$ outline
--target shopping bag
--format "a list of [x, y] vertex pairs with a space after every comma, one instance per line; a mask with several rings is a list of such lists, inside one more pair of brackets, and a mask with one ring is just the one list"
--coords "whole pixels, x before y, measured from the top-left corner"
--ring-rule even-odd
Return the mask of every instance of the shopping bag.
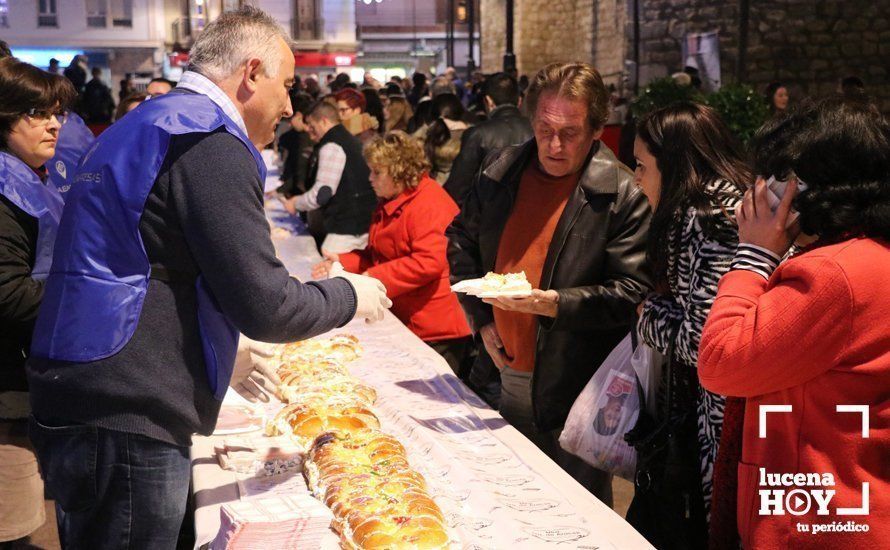
[[657, 418], [657, 392], [662, 376], [662, 372], [665, 361], [665, 357], [660, 353], [640, 340], [631, 357], [631, 364], [642, 389], [643, 401], [641, 405], [653, 418]]
[[633, 479], [636, 463], [636, 451], [624, 441], [624, 434], [635, 426], [640, 410], [640, 394], [638, 390], [636, 376], [631, 360], [634, 352], [630, 333], [611, 352], [582, 391], [572, 407], [559, 440], [561, 447], [594, 467], [629, 480]]

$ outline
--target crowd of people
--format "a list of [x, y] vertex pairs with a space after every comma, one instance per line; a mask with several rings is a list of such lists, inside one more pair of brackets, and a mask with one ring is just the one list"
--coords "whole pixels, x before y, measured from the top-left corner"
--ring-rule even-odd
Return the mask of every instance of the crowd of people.
[[[787, 87], [777, 82], [765, 92], [773, 116], [744, 147], [713, 108], [687, 100], [658, 109], [635, 121], [630, 168], [600, 140], [617, 102], [594, 67], [586, 63], [554, 63], [527, 79], [505, 72], [463, 80], [450, 68], [442, 76], [353, 83], [342, 74], [321, 83], [295, 77], [290, 41], [270, 16], [250, 7], [224, 14], [201, 33], [180, 83], [153, 82], [147, 93], [124, 96], [114, 124], [99, 137], [62, 185], [48, 185], [63, 142], [77, 124], [69, 112], [79, 101], [88, 120], [111, 118], [110, 94], [96, 70], [86, 83], [86, 59], [76, 58], [63, 77], [8, 57], [0, 60], [0, 308], [0, 541], [21, 538], [43, 523], [43, 483], [55, 502], [63, 547], [173, 548], [185, 512], [191, 436], [212, 433], [223, 393], [230, 384], [251, 399], [267, 399], [276, 382], [262, 343], [301, 340], [359, 319], [379, 320], [387, 308], [446, 361], [456, 375], [590, 492], [611, 506], [612, 476], [562, 449], [558, 440], [572, 405], [604, 360], [627, 334], [665, 357], [659, 388], [625, 439], [638, 452], [633, 498], [626, 519], [657, 548], [870, 547], [887, 540], [890, 521], [890, 341], [888, 300], [882, 281], [890, 280], [890, 123], [861, 92], [861, 83], [846, 78], [842, 95], [789, 102]], [[819, 523], [816, 508], [799, 516], [758, 514], [764, 473], [830, 473], [837, 507], [870, 503], [869, 530], [815, 535], [797, 529], [797, 522]], [[262, 206], [274, 194], [292, 215], [304, 217], [323, 257], [305, 283], [290, 277], [274, 251]], [[451, 284], [490, 273], [524, 273], [534, 290], [528, 298], [483, 298], [450, 292]], [[264, 197], [265, 167], [259, 151], [269, 145], [281, 152], [281, 187]], [[871, 420], [866, 438], [859, 416], [838, 414], [838, 405], [866, 406]], [[762, 426], [760, 405], [787, 406], [789, 413]]]
[[115, 102], [113, 90], [104, 80], [102, 67], [96, 66], [90, 68], [88, 55], [77, 54], [63, 71], [57, 59], [50, 59], [47, 71], [52, 74], [61, 74], [70, 81], [77, 94], [69, 109], [74, 112], [88, 124], [102, 127], [116, 121], [146, 99], [169, 93], [176, 83], [162, 77], [151, 78], [144, 90], [137, 90], [132, 77], [128, 75], [120, 81], [117, 103]]
[[[295, 114], [294, 129], [308, 117], [307, 139], [284, 135], [279, 144], [286, 161], [299, 158], [304, 172], [288, 170], [281, 191], [291, 212], [321, 208], [321, 219], [330, 219], [317, 196], [336, 198], [348, 166], [367, 165], [377, 202], [366, 207], [367, 232], [348, 234], [344, 249], [332, 245], [330, 232], [320, 242], [325, 259], [313, 272], [322, 279], [339, 260], [348, 271], [369, 274], [385, 283], [396, 316], [443, 356], [455, 373], [543, 451], [604, 502], [611, 503], [611, 477], [561, 449], [558, 439], [572, 404], [596, 369], [627, 332], [672, 362], [657, 398], [658, 418], [645, 418], [627, 437], [640, 454], [639, 472], [649, 480], [637, 486], [627, 519], [658, 548], [759, 547], [794, 537], [791, 524], [751, 520], [757, 470], [735, 465], [752, 463], [788, 470], [792, 462], [769, 459], [757, 434], [757, 402], [807, 402], [805, 384], [823, 384], [817, 376], [881, 372], [879, 386], [852, 391], [886, 417], [887, 336], [867, 355], [841, 360], [838, 349], [829, 350], [823, 367], [758, 383], [760, 357], [780, 371], [813, 359], [810, 351], [787, 349], [780, 335], [798, 322], [801, 330], [812, 324], [813, 290], [773, 274], [805, 263], [817, 249], [820, 262], [831, 246], [855, 246], [887, 272], [889, 127], [854, 76], [842, 80], [837, 98], [791, 102], [785, 85], [772, 83], [764, 95], [773, 115], [748, 148], [743, 147], [714, 109], [692, 101], [669, 105], [634, 121], [632, 172], [599, 139], [606, 123], [614, 121], [615, 98], [589, 64], [559, 64], [546, 67], [523, 87], [507, 72], [487, 76], [478, 88], [457, 85], [452, 72], [427, 82], [423, 75], [388, 83], [331, 81], [332, 93], [294, 99], [308, 114]], [[535, 291], [529, 299], [485, 299], [460, 294], [461, 315], [446, 283], [481, 277], [487, 272], [524, 272]], [[839, 471], [843, 454], [809, 439], [786, 448], [783, 444], [805, 434], [803, 413], [797, 424], [777, 433], [776, 452], [801, 459], [800, 471]], [[844, 473], [847, 489], [866, 479], [875, 487], [888, 484], [877, 456], [889, 448], [883, 443], [850, 446], [863, 459]], [[321, 148], [338, 120], [352, 139], [353, 154], [333, 160]], [[384, 118], [373, 133], [371, 123], [351, 122], [368, 113], [353, 89], [382, 98]], [[773, 312], [769, 292], [783, 296], [788, 322], [765, 330], [752, 321]], [[766, 178], [792, 182], [778, 207], [766, 201]], [[834, 210], [858, 212], [862, 219], [843, 218], [844, 230], [819, 225]], [[781, 340], [756, 352], [736, 340], [764, 339], [761, 330]], [[824, 170], [818, 174], [803, 160], [819, 149]], [[808, 336], [837, 345], [850, 334]], [[824, 411], [844, 395], [836, 391], [820, 400]], [[841, 256], [831, 256], [839, 271], [856, 268]], [[863, 173], [839, 167], [867, 158]], [[836, 298], [821, 297], [817, 302], [843, 308]], [[433, 195], [434, 181], [451, 197]], [[874, 297], [875, 320], [883, 304]], [[321, 112], [327, 124], [312, 126]], [[801, 177], [810, 185], [795, 192]], [[824, 189], [813, 193], [811, 179]], [[856, 292], [840, 285], [833, 292]], [[735, 359], [739, 371], [727, 374]]]

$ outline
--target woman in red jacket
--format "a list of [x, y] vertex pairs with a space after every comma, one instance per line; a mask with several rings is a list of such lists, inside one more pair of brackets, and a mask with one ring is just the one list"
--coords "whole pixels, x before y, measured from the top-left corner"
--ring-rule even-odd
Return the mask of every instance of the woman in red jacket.
[[340, 261], [348, 272], [367, 274], [383, 282], [393, 303], [392, 312], [411, 330], [444, 357], [456, 374], [461, 375], [472, 347], [471, 332], [456, 297], [450, 290], [445, 231], [459, 210], [448, 194], [427, 175], [429, 165], [419, 144], [402, 132], [392, 132], [384, 138], [377, 138], [366, 147], [364, 154], [371, 171], [371, 184], [380, 201], [373, 215], [367, 249], [338, 255], [327, 254], [325, 261], [315, 266], [313, 276], [317, 278], [327, 276], [333, 261]]
[[[799, 111], [768, 123], [757, 138], [758, 172], [789, 182], [781, 200], [771, 200], [766, 184], [760, 178], [737, 210], [740, 245], [731, 270], [720, 281], [717, 296], [702, 335], [698, 362], [701, 385], [712, 392], [747, 398], [741, 462], [738, 467], [738, 526], [744, 548], [885, 548], [890, 537], [890, 299], [886, 288], [890, 277], [890, 125], [874, 107], [862, 102], [834, 98], [803, 106]], [[778, 266], [794, 239], [808, 248]]]

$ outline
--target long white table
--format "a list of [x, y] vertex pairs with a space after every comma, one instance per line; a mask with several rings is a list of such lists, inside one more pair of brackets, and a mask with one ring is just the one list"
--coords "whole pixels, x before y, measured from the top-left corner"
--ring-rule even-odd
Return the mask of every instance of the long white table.
[[[455, 549], [534, 548], [622, 549], [653, 548], [630, 525], [581, 486], [458, 380], [445, 361], [388, 312], [384, 321], [371, 325], [355, 321], [337, 331], [355, 334], [364, 350], [360, 359], [348, 365], [351, 373], [377, 389], [378, 399], [375, 409], [383, 430], [396, 436], [407, 448], [412, 466], [425, 476], [433, 496], [445, 513]], [[192, 452], [193, 484], [195, 511], [196, 548], [211, 542], [220, 526], [219, 507], [240, 497], [236, 474], [220, 468], [214, 455], [214, 445], [220, 445], [224, 437], [194, 437]], [[320, 259], [310, 237], [292, 237], [275, 240], [279, 256], [294, 276], [308, 281], [310, 265]], [[337, 548], [337, 537], [332, 533], [322, 547]]]

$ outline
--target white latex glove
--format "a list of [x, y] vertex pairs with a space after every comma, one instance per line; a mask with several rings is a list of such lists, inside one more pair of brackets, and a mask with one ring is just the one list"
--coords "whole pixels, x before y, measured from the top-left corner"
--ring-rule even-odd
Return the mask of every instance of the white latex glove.
[[252, 402], [260, 401], [269, 402], [270, 396], [274, 396], [280, 381], [271, 358], [275, 350], [275, 345], [255, 341], [241, 335], [230, 385], [243, 397]]
[[386, 289], [382, 282], [372, 277], [350, 273], [346, 272], [340, 262], [334, 262], [330, 270], [330, 277], [342, 277], [351, 283], [355, 290], [357, 303], [355, 317], [365, 319], [369, 324], [383, 319], [385, 310], [392, 306], [392, 301], [386, 297]]

